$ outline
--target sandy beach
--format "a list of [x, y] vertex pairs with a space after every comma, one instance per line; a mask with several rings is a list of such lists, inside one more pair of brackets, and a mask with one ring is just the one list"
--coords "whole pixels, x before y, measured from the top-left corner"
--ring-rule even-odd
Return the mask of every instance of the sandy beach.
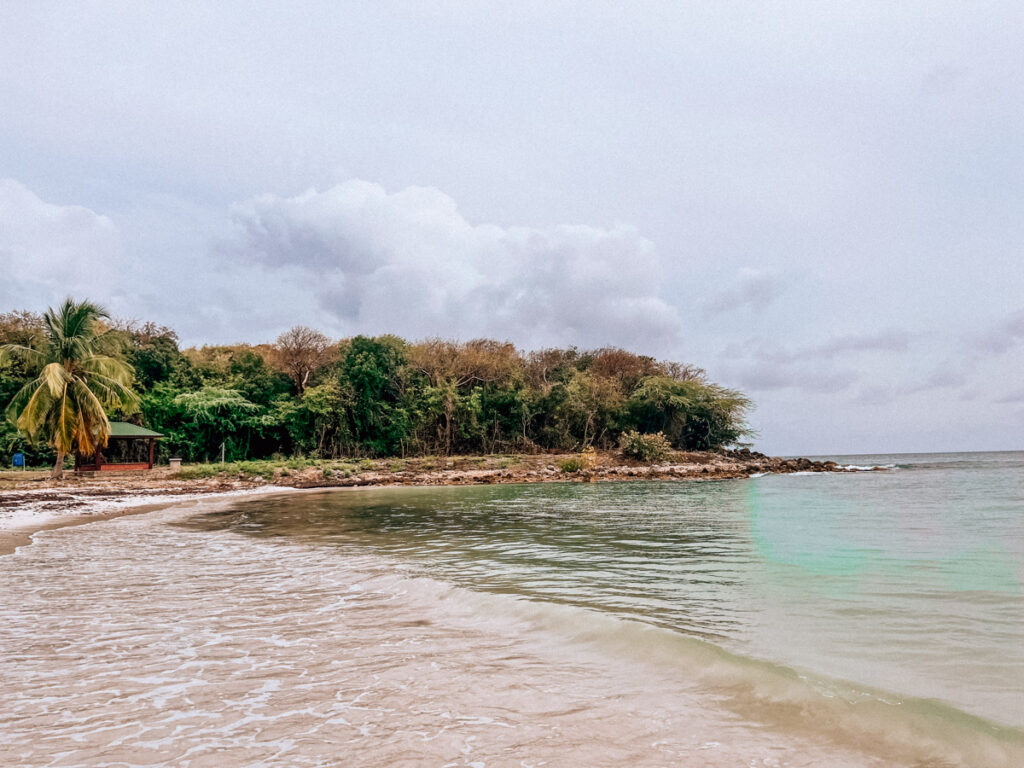
[[[932, 659], [963, 658], [942, 646], [942, 633], [927, 647], [878, 643], [877, 631], [899, 631], [909, 618], [930, 628], [933, 614], [912, 601], [890, 605], [879, 594], [857, 611], [875, 610], [872, 623], [848, 620], [862, 572], [835, 572], [807, 585], [804, 531], [827, 543], [829, 522], [854, 519], [863, 548], [881, 557], [899, 538], [878, 501], [892, 488], [917, 487], [911, 469], [853, 475], [853, 466], [890, 465], [895, 457], [850, 457], [845, 471], [823, 472], [771, 460], [792, 471], [741, 482], [687, 482], [710, 475], [679, 464], [646, 468], [610, 464], [592, 471], [591, 482], [547, 472], [546, 456], [527, 467], [479, 467], [480, 459], [444, 469], [367, 467], [359, 476], [339, 478], [312, 467], [263, 482], [235, 477], [176, 479], [163, 469], [147, 475], [4, 481], [3, 542], [17, 553], [0, 558], [4, 594], [0, 764], [241, 766], [610, 764], [733, 766], [1017, 766], [1024, 745], [1012, 716], [1017, 695], [1003, 668], [984, 665], [992, 639], [977, 633], [976, 687], [962, 692], [961, 678], [932, 677]], [[886, 662], [904, 677], [895, 691], [873, 676]], [[825, 503], [848, 493], [865, 498], [863, 511]], [[609, 482], [666, 475], [684, 482]], [[999, 473], [1012, 460], [995, 455], [984, 460]], [[950, 591], [951, 613], [971, 607]], [[738, 471], [736, 461], [713, 464], [718, 473]], [[817, 651], [796, 641], [821, 636]], [[781, 529], [783, 515], [807, 512]], [[323, 488], [325, 479], [352, 490]]]
[[[412, 577], [390, 559], [361, 555], [337, 559], [329, 550], [193, 530], [182, 525], [187, 518], [224, 509], [213, 493], [197, 501], [74, 531], [53, 531], [6, 561], [2, 575], [13, 599], [5, 609], [4, 641], [11, 652], [0, 666], [5, 676], [0, 763], [25, 766], [61, 761], [68, 765], [137, 764], [207, 766], [451, 765], [456, 766], [572, 764], [603, 765], [831, 765], [849, 767], [899, 765], [864, 752], [856, 741], [835, 745], [815, 734], [764, 728], [692, 675], [686, 664], [665, 665], [621, 651], [617, 623], [567, 609], [475, 594], [429, 579]], [[652, 636], [640, 626], [625, 628], [646, 645]]]

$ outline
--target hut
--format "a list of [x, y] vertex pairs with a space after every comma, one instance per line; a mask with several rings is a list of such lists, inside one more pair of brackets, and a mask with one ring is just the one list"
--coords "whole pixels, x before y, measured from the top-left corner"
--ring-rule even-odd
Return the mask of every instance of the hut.
[[75, 467], [78, 472], [108, 471], [141, 470], [152, 469], [154, 461], [155, 441], [163, 437], [160, 433], [126, 422], [110, 422], [110, 431], [107, 447], [98, 449], [92, 456], [76, 453]]

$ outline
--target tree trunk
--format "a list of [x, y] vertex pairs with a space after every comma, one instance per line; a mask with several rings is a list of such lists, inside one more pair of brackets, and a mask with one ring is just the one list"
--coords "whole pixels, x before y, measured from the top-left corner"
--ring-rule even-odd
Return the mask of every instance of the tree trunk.
[[63, 479], [63, 467], [65, 456], [65, 452], [58, 451], [56, 461], [53, 469], [51, 472], [51, 479]]

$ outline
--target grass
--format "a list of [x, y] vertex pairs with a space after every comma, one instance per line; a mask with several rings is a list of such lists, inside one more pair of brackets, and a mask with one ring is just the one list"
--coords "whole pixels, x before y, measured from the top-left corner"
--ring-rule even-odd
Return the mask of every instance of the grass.
[[[431, 471], [474, 468], [485, 469], [510, 469], [521, 465], [529, 458], [514, 454], [494, 454], [483, 456], [431, 456], [381, 459], [377, 460], [366, 458], [324, 459], [277, 456], [269, 459], [251, 460], [220, 463], [195, 463], [183, 465], [176, 477], [184, 480], [213, 478], [218, 477], [247, 479], [263, 478], [269, 480], [276, 476], [290, 477], [312, 468], [320, 470], [325, 478], [346, 478], [368, 472], [427, 472]], [[587, 464], [579, 457], [573, 457], [558, 463], [564, 473], [572, 473], [587, 468]], [[536, 462], [538, 457], [528, 457]]]
[[579, 458], [572, 458], [558, 462], [559, 469], [564, 473], [575, 473], [585, 469], [585, 462]]
[[175, 477], [183, 480], [212, 478], [221, 476], [254, 479], [258, 477], [270, 478], [276, 475], [289, 476], [310, 468], [320, 469], [326, 477], [348, 477], [365, 468], [375, 468], [373, 461], [367, 467], [362, 460], [357, 464], [352, 461], [340, 460], [322, 460], [292, 457], [294, 458], [269, 459], [219, 463], [198, 463], [184, 465]]

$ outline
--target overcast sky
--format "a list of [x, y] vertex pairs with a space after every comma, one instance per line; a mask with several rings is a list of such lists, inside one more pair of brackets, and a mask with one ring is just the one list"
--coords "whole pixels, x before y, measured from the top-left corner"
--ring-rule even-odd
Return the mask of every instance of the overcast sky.
[[259, 3], [0, 2], [0, 311], [44, 308], [69, 294], [101, 301], [116, 315], [172, 325], [186, 344], [268, 341], [298, 322], [340, 337], [357, 333], [510, 339], [521, 347], [614, 345], [706, 367], [713, 379], [748, 392], [757, 401], [758, 448], [775, 454], [1024, 448], [1024, 5], [1015, 1], [797, 2], [377, 2]]

